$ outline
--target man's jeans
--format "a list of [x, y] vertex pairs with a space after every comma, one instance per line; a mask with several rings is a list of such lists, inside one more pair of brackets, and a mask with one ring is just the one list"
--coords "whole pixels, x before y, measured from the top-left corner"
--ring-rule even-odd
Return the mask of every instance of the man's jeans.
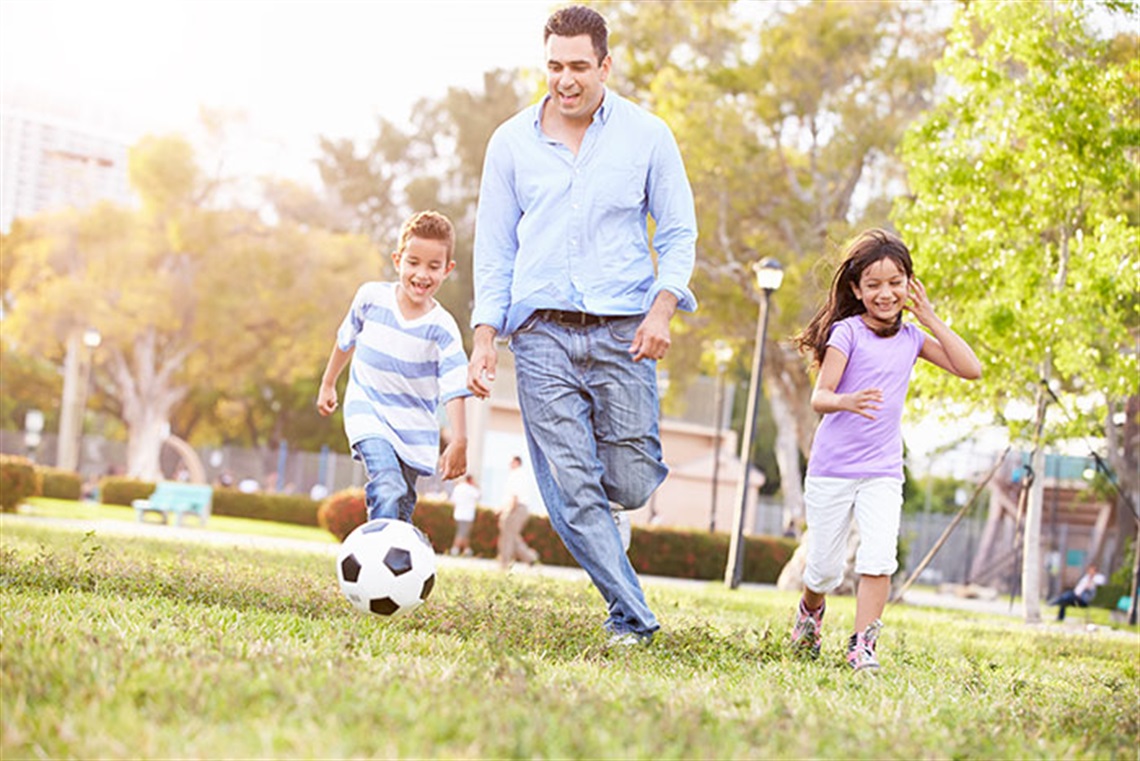
[[659, 626], [644, 597], [639, 580], [627, 556], [610, 510], [611, 501], [629, 509], [643, 506], [669, 471], [661, 460], [655, 361], [633, 362], [628, 350], [642, 317], [619, 318], [591, 327], [570, 327], [532, 316], [511, 337], [510, 346], [515, 356], [519, 402], [536, 479], [553, 525], [568, 549], [600, 591], [610, 610], [605, 628], [616, 633], [652, 634]]
[[417, 471], [402, 462], [389, 442], [381, 438], [367, 438], [356, 443], [353, 448], [365, 467], [368, 477], [365, 487], [365, 497], [368, 519], [372, 520], [380, 518], [397, 519], [411, 523], [416, 501], [415, 485], [418, 477]]

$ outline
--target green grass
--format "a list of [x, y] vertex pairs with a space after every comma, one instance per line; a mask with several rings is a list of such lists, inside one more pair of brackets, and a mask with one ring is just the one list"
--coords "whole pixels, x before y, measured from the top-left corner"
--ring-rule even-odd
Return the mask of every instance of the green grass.
[[787, 654], [784, 643], [794, 595], [708, 586], [651, 585], [646, 591], [665, 628], [651, 645], [629, 651], [604, 648], [602, 600], [588, 583], [443, 566], [431, 600], [411, 617], [394, 621], [356, 614], [341, 597], [328, 556], [230, 548], [87, 533], [0, 519], [0, 587], [3, 597], [0, 654], [0, 758], [171, 758], [565, 757], [578, 758], [1135, 758], [1140, 735], [1140, 638], [1122, 632], [1070, 633], [1054, 627], [1027, 627], [1011, 619], [902, 607], [889, 608], [881, 648], [884, 670], [877, 676], [851, 675], [842, 662], [841, 641], [853, 618], [851, 599], [830, 601], [823, 657], [806, 663]]
[[[27, 500], [19, 508], [20, 514], [38, 517], [71, 519], [95, 521], [118, 521], [137, 522], [136, 514], [133, 508], [124, 506], [34, 497]], [[206, 526], [210, 531], [248, 535], [254, 535], [328, 543], [337, 543], [335, 537], [323, 528], [236, 517], [211, 515]], [[183, 525], [190, 528], [198, 528], [197, 518], [188, 517]], [[149, 516], [146, 521], [157, 523], [155, 516]]]

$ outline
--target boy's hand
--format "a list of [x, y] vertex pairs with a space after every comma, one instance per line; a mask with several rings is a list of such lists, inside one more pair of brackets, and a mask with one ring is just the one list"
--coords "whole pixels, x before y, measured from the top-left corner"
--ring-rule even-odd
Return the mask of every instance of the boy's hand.
[[877, 419], [874, 413], [881, 409], [883, 398], [881, 389], [871, 388], [851, 393], [838, 395], [844, 410], [860, 415], [871, 420]]
[[449, 443], [441, 456], [438, 467], [441, 477], [445, 480], [457, 478], [465, 474], [467, 466], [466, 455], [467, 442], [463, 439], [456, 439]]
[[329, 416], [337, 409], [338, 403], [338, 396], [335, 386], [321, 386], [318, 396], [317, 405], [319, 414], [323, 416]]

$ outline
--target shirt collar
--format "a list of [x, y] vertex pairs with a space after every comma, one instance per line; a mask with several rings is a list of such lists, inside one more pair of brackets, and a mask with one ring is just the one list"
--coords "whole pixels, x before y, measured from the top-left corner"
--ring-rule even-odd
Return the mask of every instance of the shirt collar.
[[[608, 88], [603, 88], [603, 99], [599, 107], [594, 113], [592, 119], [592, 123], [597, 123], [606, 124], [612, 113], [613, 96]], [[547, 93], [543, 97], [541, 101], [536, 104], [534, 108], [532, 124], [535, 132], [542, 137], [541, 117], [543, 110], [551, 100], [551, 96]]]

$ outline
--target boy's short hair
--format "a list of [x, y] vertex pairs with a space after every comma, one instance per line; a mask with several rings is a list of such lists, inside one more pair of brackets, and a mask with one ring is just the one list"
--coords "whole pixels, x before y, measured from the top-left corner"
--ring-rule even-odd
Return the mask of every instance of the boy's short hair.
[[562, 37], [574, 37], [582, 35], [589, 35], [600, 66], [608, 54], [608, 32], [605, 20], [596, 10], [579, 5], [573, 5], [555, 11], [549, 18], [544, 29], [544, 44], [552, 35]]
[[435, 211], [428, 210], [419, 212], [410, 217], [402, 226], [400, 232], [397, 252], [402, 253], [406, 248], [410, 239], [414, 237], [422, 239], [444, 241], [447, 245], [447, 258], [449, 262], [453, 257], [455, 238], [454, 228], [450, 220], [444, 215]]

